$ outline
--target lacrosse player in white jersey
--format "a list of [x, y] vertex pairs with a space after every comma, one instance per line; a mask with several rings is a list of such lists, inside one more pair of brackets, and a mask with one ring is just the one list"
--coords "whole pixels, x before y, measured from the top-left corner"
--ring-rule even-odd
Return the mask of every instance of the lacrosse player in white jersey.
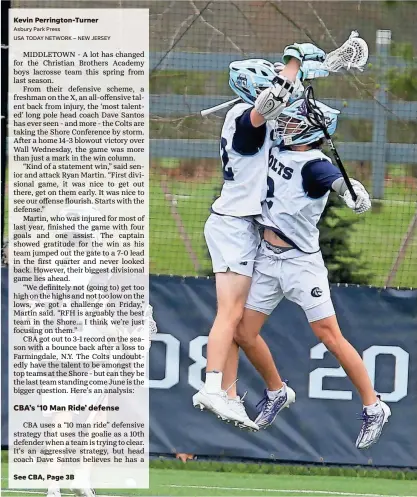
[[[262, 241], [257, 252], [251, 286], [244, 313], [234, 338], [263, 377], [267, 385], [263, 398], [259, 405], [259, 414], [255, 421], [258, 426], [265, 428], [271, 424], [282, 409], [295, 401], [295, 392], [281, 380], [271, 355], [265, 352], [265, 346], [258, 335], [266, 319], [284, 297], [296, 303], [303, 309], [315, 335], [337, 359], [357, 389], [363, 402], [362, 426], [355, 445], [360, 449], [366, 449], [377, 441], [391, 413], [389, 407], [377, 397], [362, 359], [350, 343], [343, 337], [336, 318], [331, 298], [326, 268], [320, 250], [317, 224], [324, 209], [331, 190], [335, 191], [354, 212], [361, 214], [371, 208], [370, 197], [362, 184], [351, 178], [351, 183], [358, 199], [353, 200], [340, 171], [321, 150], [324, 135], [321, 129], [311, 124], [305, 100], [300, 98], [286, 108], [277, 118], [277, 133], [282, 137], [284, 146], [272, 148], [269, 157], [268, 186], [267, 198], [257, 219], [262, 227]], [[330, 136], [335, 132], [339, 111], [317, 102], [325, 117]], [[233, 375], [224, 380], [232, 383], [236, 375], [236, 370]]]
[[[202, 389], [193, 396], [193, 405], [198, 408], [211, 410], [220, 418], [257, 431], [258, 426], [248, 418], [241, 399], [236, 395], [235, 388], [223, 382], [223, 373], [236, 329], [242, 317], [250, 286], [256, 252], [260, 242], [259, 231], [253, 222], [253, 217], [262, 213], [261, 203], [266, 199], [267, 177], [269, 151], [274, 142], [274, 121], [286, 107], [294, 91], [301, 65], [324, 60], [324, 52], [311, 44], [292, 45], [295, 56], [289, 56], [279, 75], [271, 63], [258, 59], [230, 63], [230, 83], [232, 90], [244, 101], [237, 104], [227, 113], [222, 130], [220, 148], [223, 169], [224, 183], [220, 196], [212, 205], [212, 213], [206, 223], [204, 232], [216, 279], [217, 314], [209, 336], [207, 351], [206, 381]], [[234, 361], [237, 362], [238, 348], [233, 346]]]

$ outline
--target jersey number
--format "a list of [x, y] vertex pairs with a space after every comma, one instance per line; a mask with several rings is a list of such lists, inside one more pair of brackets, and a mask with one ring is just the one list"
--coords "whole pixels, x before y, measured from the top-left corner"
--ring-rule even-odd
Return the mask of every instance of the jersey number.
[[221, 140], [221, 148], [222, 156], [221, 154], [222, 161], [223, 177], [225, 181], [233, 181], [234, 179], [234, 175], [233, 170], [231, 166], [227, 167], [229, 162], [229, 157], [227, 151], [226, 152], [227, 141], [226, 139], [222, 137]]
[[[274, 196], [274, 189], [275, 187], [273, 179], [269, 176], [267, 178], [267, 188], [268, 186], [267, 193], [267, 199], [269, 198], [273, 198]], [[273, 201], [271, 200], [267, 200], [267, 205], [269, 209], [271, 209], [273, 204]]]

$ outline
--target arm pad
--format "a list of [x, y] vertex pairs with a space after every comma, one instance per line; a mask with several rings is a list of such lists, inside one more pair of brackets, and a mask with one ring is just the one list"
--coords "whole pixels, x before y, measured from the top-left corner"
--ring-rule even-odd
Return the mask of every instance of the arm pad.
[[256, 99], [255, 106], [256, 111], [266, 120], [274, 120], [284, 109], [291, 96], [291, 95], [294, 90], [294, 83], [282, 76], [278, 75], [274, 81], [274, 85], [263, 90]]
[[[337, 179], [332, 183], [332, 190], [336, 192], [338, 195], [343, 196], [348, 190], [345, 180], [341, 177]], [[350, 181], [355, 191], [358, 190], [362, 190], [363, 192], [367, 193], [366, 188], [358, 181], [354, 179], [350, 178]]]
[[344, 194], [348, 189], [345, 181], [343, 177], [340, 177], [333, 182], [331, 187], [333, 191], [335, 191], [338, 195], [343, 196]]

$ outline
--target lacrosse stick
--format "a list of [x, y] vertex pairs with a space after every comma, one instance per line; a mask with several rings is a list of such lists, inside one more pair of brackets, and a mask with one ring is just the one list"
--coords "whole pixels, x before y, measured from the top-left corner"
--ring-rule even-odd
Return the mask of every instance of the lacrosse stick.
[[[362, 71], [367, 62], [369, 53], [367, 43], [361, 38], [359, 36], [357, 31], [352, 31], [348, 40], [341, 46], [333, 51], [328, 53], [323, 64], [323, 69], [332, 72], [337, 72], [344, 67], [347, 70], [355, 68]], [[207, 109], [202, 110], [200, 113], [202, 117], [209, 115], [217, 111], [228, 107], [242, 99], [239, 97]]]
[[334, 158], [342, 174], [344, 180], [353, 200], [356, 202], [357, 196], [353, 188], [344, 166], [335, 146], [327, 129], [325, 116], [322, 111], [318, 106], [315, 99], [313, 87], [312, 86], [308, 86], [305, 91], [304, 96], [307, 112], [307, 119], [312, 126], [315, 126], [321, 129], [327, 141]]
[[207, 109], [201, 110], [201, 112], [200, 113], [202, 117], [206, 116], [219, 110], [221, 110], [230, 106], [235, 103], [236, 103], [241, 100], [240, 97], [238, 97], [234, 99], [215, 106]]

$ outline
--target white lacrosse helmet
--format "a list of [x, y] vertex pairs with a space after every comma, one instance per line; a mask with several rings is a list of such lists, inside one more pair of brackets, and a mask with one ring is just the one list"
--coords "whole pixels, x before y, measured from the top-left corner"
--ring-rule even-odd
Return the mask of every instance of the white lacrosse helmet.
[[273, 85], [273, 82], [277, 76], [274, 67], [272, 63], [263, 59], [247, 59], [249, 60], [235, 61], [229, 65], [229, 85], [234, 92], [245, 102], [250, 104], [254, 104], [259, 94], [265, 89]]

